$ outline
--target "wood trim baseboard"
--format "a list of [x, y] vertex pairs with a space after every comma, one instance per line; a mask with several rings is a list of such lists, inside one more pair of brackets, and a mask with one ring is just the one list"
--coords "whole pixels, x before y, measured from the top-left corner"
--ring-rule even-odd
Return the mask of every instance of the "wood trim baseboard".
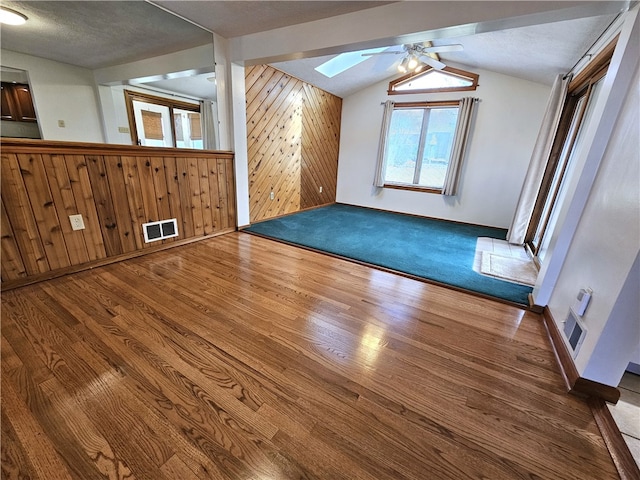
[[556, 358], [569, 393], [575, 394], [584, 397], [594, 397], [615, 404], [619, 400], [620, 392], [617, 388], [606, 385], [581, 377], [569, 352], [558, 328], [547, 305], [542, 312], [542, 318]]
[[232, 227], [204, 236], [193, 237], [143, 249], [82, 264], [63, 268], [14, 280], [3, 282], [0, 286], [0, 291], [7, 291], [43, 281], [49, 280], [70, 274], [103, 266], [141, 256], [200, 241], [236, 231], [236, 227]]
[[534, 312], [540, 314], [544, 313], [544, 307], [540, 306], [536, 304], [532, 294], [531, 292], [528, 296], [529, 304], [529, 309]]
[[254, 225], [272, 220], [278, 219], [289, 216], [294, 215], [299, 213], [313, 210], [335, 204], [337, 203], [332, 201], [324, 204], [316, 205], [309, 207], [303, 208], [294, 212], [291, 212], [273, 216], [273, 217], [266, 218], [251, 222], [247, 225], [239, 226], [238, 230], [242, 230], [251, 226]]
[[640, 470], [633, 457], [620, 431], [613, 418], [609, 409], [603, 400], [595, 397], [590, 397], [587, 402], [591, 409], [595, 420], [620, 476], [621, 480], [635, 480], [640, 479]]
[[416, 218], [425, 219], [456, 224], [458, 225], [467, 226], [487, 228], [491, 228], [501, 230], [508, 230], [505, 228], [460, 221], [449, 219], [429, 216], [396, 211], [361, 205], [344, 203], [345, 202], [337, 202], [336, 200], [335, 204], [339, 205], [343, 205], [382, 212], [388, 213], [392, 213]]

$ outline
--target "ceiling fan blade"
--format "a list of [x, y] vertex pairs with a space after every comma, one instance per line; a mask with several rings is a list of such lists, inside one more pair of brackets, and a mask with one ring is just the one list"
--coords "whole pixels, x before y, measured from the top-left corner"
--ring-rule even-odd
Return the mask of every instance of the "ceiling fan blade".
[[401, 51], [383, 51], [385, 52], [369, 53], [364, 53], [360, 55], [365, 56], [375, 56], [379, 55], [398, 54], [404, 54], [407, 52]]
[[420, 56], [420, 61], [434, 68], [440, 70], [442, 69], [447, 66], [443, 63], [428, 56]]
[[463, 46], [460, 44], [449, 44], [451, 45], [434, 46], [421, 48], [422, 53], [437, 53], [452, 52], [459, 51], [463, 50]]

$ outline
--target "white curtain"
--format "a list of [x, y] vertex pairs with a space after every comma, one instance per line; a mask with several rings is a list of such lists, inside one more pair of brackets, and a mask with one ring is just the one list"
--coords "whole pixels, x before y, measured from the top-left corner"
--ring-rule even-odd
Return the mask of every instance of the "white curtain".
[[446, 195], [451, 196], [456, 195], [460, 173], [465, 153], [465, 149], [468, 142], [473, 115], [475, 105], [479, 99], [471, 97], [467, 97], [460, 100], [459, 105], [458, 119], [454, 135], [452, 149], [449, 164], [442, 191], [442, 195]]
[[387, 139], [394, 105], [394, 101], [386, 101], [384, 104], [384, 109], [378, 154], [374, 182], [375, 187], [383, 187], [385, 174], [385, 157], [387, 145]]
[[203, 141], [203, 148], [206, 150], [217, 150], [217, 144], [215, 131], [215, 124], [213, 108], [213, 103], [207, 99], [201, 102], [200, 112], [201, 110]]
[[529, 166], [513, 219], [507, 235], [507, 241], [512, 244], [523, 245], [526, 240], [526, 234], [531, 221], [534, 208], [551, 151], [564, 105], [570, 78], [569, 76], [558, 75], [554, 82], [541, 127], [531, 157]]

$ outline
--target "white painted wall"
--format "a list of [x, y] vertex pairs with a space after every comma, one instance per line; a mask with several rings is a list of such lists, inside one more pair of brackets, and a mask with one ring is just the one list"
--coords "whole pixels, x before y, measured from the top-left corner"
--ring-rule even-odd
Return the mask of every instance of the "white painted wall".
[[[475, 70], [480, 77], [477, 91], [414, 95], [387, 95], [388, 81], [377, 84], [344, 99], [341, 126], [337, 197], [338, 202], [476, 224], [508, 228], [512, 218], [551, 87], [483, 70]], [[458, 194], [454, 197], [422, 192], [374, 188], [373, 183], [383, 111], [382, 103], [389, 99], [395, 102], [449, 100], [456, 100], [465, 96], [480, 97], [471, 137], [462, 171]]]
[[130, 129], [124, 94], [124, 86], [112, 86], [98, 85], [98, 89], [100, 101], [100, 105], [103, 118], [104, 132], [106, 143], [113, 144], [132, 145], [133, 143], [129, 129]]
[[236, 184], [237, 212], [237, 226], [245, 226], [250, 225], [249, 193], [248, 158], [248, 151], [246, 129], [246, 103], [245, 80], [245, 68], [237, 64], [231, 64], [231, 92], [232, 98], [231, 105], [233, 113], [233, 143], [235, 154], [234, 159]]
[[640, 375], [640, 342], [636, 348], [632, 355], [629, 363], [627, 367], [627, 371]]
[[636, 67], [631, 90], [625, 100], [597, 174], [548, 304], [554, 319], [559, 322], [565, 319], [570, 305], [581, 287], [590, 287], [593, 291], [592, 300], [583, 318], [587, 331], [587, 335], [575, 361], [579, 373], [586, 378], [616, 387], [640, 340], [640, 290], [638, 257], [640, 253], [640, 169], [639, 134], [640, 76]]
[[232, 128], [231, 96], [230, 88], [231, 84], [231, 67], [229, 49], [229, 40], [214, 33], [214, 47], [215, 65], [217, 96], [217, 117], [219, 121], [219, 146], [220, 150], [233, 150]]
[[[2, 49], [1, 54], [2, 65], [27, 71], [39, 124], [43, 139], [52, 140], [103, 143], [104, 139], [102, 129], [101, 118], [92, 71], [86, 69]], [[58, 120], [63, 120], [65, 124], [64, 129], [58, 126]]]
[[586, 363], [581, 376], [589, 379], [613, 386], [617, 386], [629, 365], [634, 359], [633, 355], [638, 353], [638, 342], [640, 342], [640, 293], [640, 252], [631, 267], [604, 327], [588, 358], [580, 358], [580, 363]]

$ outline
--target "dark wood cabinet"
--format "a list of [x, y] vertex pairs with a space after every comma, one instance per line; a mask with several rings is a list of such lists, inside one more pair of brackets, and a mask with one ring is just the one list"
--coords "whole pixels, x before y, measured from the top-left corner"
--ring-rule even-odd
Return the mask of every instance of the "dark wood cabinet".
[[25, 84], [2, 82], [1, 87], [1, 120], [25, 122], [36, 122], [37, 120], [29, 85]]

